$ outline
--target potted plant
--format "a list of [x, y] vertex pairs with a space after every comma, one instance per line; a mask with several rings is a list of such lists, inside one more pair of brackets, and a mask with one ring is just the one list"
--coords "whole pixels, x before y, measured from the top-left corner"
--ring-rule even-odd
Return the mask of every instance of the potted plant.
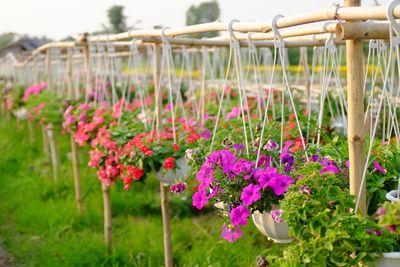
[[282, 217], [289, 225], [291, 234], [296, 240], [286, 249], [282, 255], [276, 255], [269, 258], [270, 263], [274, 266], [353, 266], [374, 262], [383, 252], [392, 250], [396, 245], [391, 234], [372, 220], [354, 212], [354, 196], [349, 195], [348, 186], [348, 181], [343, 173], [345, 163], [331, 162], [337, 169], [329, 172], [321, 172], [326, 168], [318, 161], [305, 163], [296, 173], [302, 177], [289, 187], [284, 199], [281, 201]]
[[[382, 207], [379, 208], [377, 212], [378, 218], [378, 224], [385, 228], [395, 236], [397, 240], [397, 244], [399, 244], [400, 238], [400, 202], [385, 202]], [[400, 252], [388, 252], [383, 254], [383, 256], [377, 260], [377, 267], [389, 267], [400, 266]]]

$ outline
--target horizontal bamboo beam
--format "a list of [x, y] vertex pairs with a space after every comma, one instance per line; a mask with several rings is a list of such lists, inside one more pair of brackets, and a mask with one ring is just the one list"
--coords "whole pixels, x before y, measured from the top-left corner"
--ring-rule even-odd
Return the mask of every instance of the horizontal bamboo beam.
[[353, 39], [353, 40], [388, 39], [390, 38], [389, 31], [390, 31], [390, 27], [389, 23], [385, 22], [378, 22], [380, 23], [374, 22], [375, 23], [369, 22], [349, 22], [343, 23], [341, 22], [336, 24], [335, 31], [335, 35], [337, 39], [342, 40], [349, 40]]

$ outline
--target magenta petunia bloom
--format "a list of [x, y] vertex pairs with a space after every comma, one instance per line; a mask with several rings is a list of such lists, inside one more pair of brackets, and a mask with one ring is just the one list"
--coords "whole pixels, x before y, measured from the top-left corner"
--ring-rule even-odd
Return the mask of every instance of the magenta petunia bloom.
[[373, 163], [374, 171], [378, 171], [384, 174], [385, 175], [387, 174], [387, 170], [382, 167], [379, 163], [379, 162], [376, 161]]
[[283, 195], [286, 191], [290, 184], [291, 184], [294, 182], [293, 178], [292, 178], [289, 176], [278, 174], [271, 179], [270, 186], [271, 188], [277, 196]]
[[257, 169], [254, 175], [255, 178], [258, 182], [262, 189], [264, 189], [270, 186], [271, 179], [276, 175], [279, 175], [277, 171], [277, 168], [269, 167], [265, 168], [267, 169]]
[[231, 229], [232, 228], [225, 225], [227, 224], [224, 224], [222, 228], [222, 232], [221, 234], [222, 238], [232, 243], [237, 242], [235, 241], [243, 235], [243, 234], [242, 230], [237, 226], [236, 226]]
[[243, 206], [241, 205], [231, 210], [230, 214], [230, 218], [233, 225], [237, 226], [238, 225], [243, 225], [247, 224], [247, 220], [250, 215], [250, 211]]
[[197, 191], [192, 197], [193, 206], [194, 206], [198, 209], [202, 209], [204, 206], [208, 201], [208, 199], [204, 191]]
[[261, 198], [261, 191], [260, 193], [261, 188], [259, 185], [251, 184], [244, 188], [241, 194], [241, 199], [245, 205], [250, 206]]
[[327, 165], [320, 171], [320, 174], [322, 177], [323, 173], [327, 173], [329, 172], [334, 174], [338, 174], [339, 173], [339, 169], [333, 164], [331, 163]]

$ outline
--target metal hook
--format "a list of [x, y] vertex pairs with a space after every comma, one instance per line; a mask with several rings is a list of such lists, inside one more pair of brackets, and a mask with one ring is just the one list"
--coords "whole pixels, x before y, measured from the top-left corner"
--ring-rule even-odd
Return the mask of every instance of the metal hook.
[[251, 52], [255, 52], [256, 50], [256, 48], [251, 37], [252, 33], [253, 32], [249, 32], [247, 36], [248, 45]]

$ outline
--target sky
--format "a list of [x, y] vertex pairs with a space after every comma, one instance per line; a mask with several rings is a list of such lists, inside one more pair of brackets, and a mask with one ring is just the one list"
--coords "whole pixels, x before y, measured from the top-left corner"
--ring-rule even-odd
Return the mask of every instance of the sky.
[[[81, 33], [101, 30], [101, 24], [107, 24], [108, 20], [106, 13], [109, 7], [115, 4], [124, 6], [128, 25], [134, 25], [138, 20], [142, 21], [137, 27], [148, 29], [155, 25], [162, 25], [170, 27], [177, 27], [185, 25], [185, 12], [191, 5], [203, 2], [203, 0], [0, 0], [0, 33], [7, 32], [14, 32], [27, 34], [35, 36], [46, 36], [56, 40]], [[227, 22], [233, 19], [238, 19], [242, 21], [256, 21], [260, 22], [269, 21], [276, 15], [291, 15], [329, 7], [334, 3], [343, 3], [343, 1], [323, 0], [218, 0], [221, 10], [221, 20]], [[363, 0], [363, 5], [372, 5], [374, 0]], [[386, 4], [390, 0], [377, 0], [381, 4]]]

